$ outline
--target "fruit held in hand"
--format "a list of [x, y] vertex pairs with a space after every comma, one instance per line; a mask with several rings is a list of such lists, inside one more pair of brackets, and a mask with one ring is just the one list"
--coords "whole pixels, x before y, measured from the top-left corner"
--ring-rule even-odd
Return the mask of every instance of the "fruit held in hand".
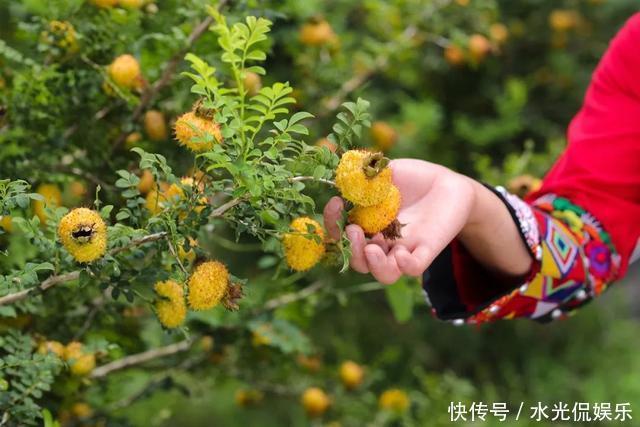
[[108, 67], [108, 74], [115, 83], [122, 87], [132, 89], [139, 86], [141, 78], [141, 71], [140, 66], [136, 58], [129, 54], [125, 54], [117, 57]]
[[286, 261], [290, 268], [297, 271], [304, 271], [308, 270], [317, 264], [322, 258], [325, 252], [324, 240], [325, 236], [324, 231], [318, 222], [308, 217], [300, 217], [293, 220], [290, 225], [291, 232], [285, 234], [283, 238], [283, 242]]
[[192, 111], [184, 114], [178, 118], [174, 126], [175, 136], [179, 143], [195, 152], [201, 152], [212, 149], [214, 144], [222, 142], [222, 134], [219, 125], [211, 119], [201, 117]]
[[78, 208], [71, 211], [62, 218], [58, 226], [58, 235], [65, 249], [79, 262], [91, 262], [103, 256], [105, 252], [107, 244], [107, 228], [104, 222], [98, 213], [92, 210], [85, 208]]
[[163, 282], [159, 282], [154, 285], [154, 289], [156, 293], [160, 298], [155, 304], [156, 313], [161, 324], [167, 328], [175, 328], [183, 324], [185, 319], [187, 310], [184, 297], [184, 292], [182, 286], [173, 280], [168, 280]]
[[229, 286], [229, 274], [226, 267], [221, 263], [217, 261], [208, 261], [199, 265], [192, 274], [188, 281], [188, 298], [189, 306], [195, 310], [205, 310], [213, 307], [220, 303], [225, 296]]
[[301, 402], [304, 408], [308, 415], [312, 417], [316, 417], [322, 415], [329, 408], [330, 404], [330, 400], [326, 393], [322, 389], [315, 387], [310, 388], [306, 389], [302, 396]]
[[397, 216], [401, 202], [401, 196], [400, 192], [396, 186], [392, 185], [387, 197], [380, 203], [376, 205], [366, 207], [356, 206], [349, 212], [349, 222], [360, 226], [367, 235], [373, 235], [377, 233], [382, 232], [393, 223]]
[[362, 382], [364, 378], [364, 371], [362, 367], [358, 364], [352, 361], [345, 361], [340, 367], [339, 375], [342, 382], [346, 388], [351, 390], [357, 388]]
[[369, 206], [376, 205], [383, 202], [388, 195], [392, 185], [392, 174], [391, 170], [388, 166], [388, 159], [384, 158], [382, 153], [362, 150], [351, 150], [344, 153], [336, 170], [336, 176], [335, 181], [336, 185], [343, 197], [357, 205], [364, 206]]

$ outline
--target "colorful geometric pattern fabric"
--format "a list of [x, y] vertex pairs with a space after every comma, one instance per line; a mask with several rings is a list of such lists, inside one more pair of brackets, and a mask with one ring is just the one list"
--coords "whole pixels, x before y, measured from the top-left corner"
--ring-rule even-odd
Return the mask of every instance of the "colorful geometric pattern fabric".
[[[533, 254], [537, 254], [530, 278], [520, 286], [509, 293], [484, 306], [480, 311], [462, 319], [453, 320], [458, 324], [466, 323], [477, 324], [500, 319], [510, 319], [522, 317], [543, 321], [547, 321], [565, 317], [572, 313], [575, 309], [601, 294], [615, 279], [620, 266], [620, 259], [613, 246], [609, 236], [595, 218], [583, 209], [564, 198], [549, 194], [538, 199], [531, 205], [532, 216], [525, 213], [516, 215], [521, 232], [528, 230], [529, 234], [523, 237]], [[503, 198], [516, 212], [526, 210], [522, 205], [529, 206], [514, 196]], [[537, 233], [538, 239], [533, 238]], [[530, 232], [533, 227], [536, 231]]]

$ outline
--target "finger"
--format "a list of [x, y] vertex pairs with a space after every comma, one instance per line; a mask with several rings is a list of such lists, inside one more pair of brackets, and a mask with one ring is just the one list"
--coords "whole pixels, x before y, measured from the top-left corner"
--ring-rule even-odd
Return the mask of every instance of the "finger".
[[364, 251], [366, 244], [364, 233], [360, 227], [356, 225], [350, 225], [346, 227], [346, 233], [351, 243], [351, 249], [352, 255], [350, 261], [351, 268], [361, 273], [368, 273], [369, 270], [365, 256]]
[[324, 217], [324, 224], [327, 231], [330, 237], [336, 240], [340, 239], [340, 229], [338, 223], [342, 215], [342, 212], [344, 208], [344, 202], [340, 197], [336, 196], [331, 198], [325, 206], [323, 213]]
[[434, 257], [434, 253], [427, 245], [423, 244], [414, 249], [411, 253], [406, 248], [402, 247], [395, 251], [395, 259], [400, 270], [403, 274], [411, 276], [421, 276], [431, 263]]
[[389, 243], [384, 237], [381, 233], [379, 233], [375, 235], [369, 240], [369, 244], [375, 244], [381, 247], [381, 248], [386, 255], [389, 251], [390, 249], [390, 245]]
[[397, 281], [402, 274], [397, 266], [395, 258], [393, 255], [386, 255], [378, 245], [372, 244], [366, 246], [364, 250], [368, 266], [373, 276], [380, 282], [384, 284], [391, 284]]

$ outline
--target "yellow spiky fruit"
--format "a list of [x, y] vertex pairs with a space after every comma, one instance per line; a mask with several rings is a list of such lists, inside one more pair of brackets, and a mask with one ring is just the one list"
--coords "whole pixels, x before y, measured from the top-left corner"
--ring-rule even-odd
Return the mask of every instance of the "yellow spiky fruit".
[[136, 58], [129, 54], [125, 54], [117, 57], [108, 67], [107, 71], [112, 80], [117, 84], [122, 87], [133, 89], [140, 85], [141, 77], [141, 71], [139, 63]]
[[221, 143], [223, 138], [219, 126], [215, 121], [198, 116], [195, 112], [188, 112], [179, 117], [176, 122], [174, 128], [176, 138], [180, 144], [187, 147], [195, 152], [200, 152], [209, 150], [213, 147], [215, 143]]
[[301, 398], [301, 402], [305, 410], [310, 417], [317, 417], [325, 413], [331, 404], [329, 396], [321, 389], [317, 387], [311, 387], [305, 390]]
[[181, 285], [176, 282], [168, 279], [167, 281], [159, 282], [154, 285], [154, 290], [161, 298], [155, 304], [155, 310], [159, 320], [164, 327], [169, 328], [175, 328], [183, 324], [185, 320], [187, 311], [184, 295], [184, 291]]
[[478, 34], [474, 34], [469, 38], [468, 47], [470, 55], [476, 62], [480, 62], [490, 53], [492, 49], [492, 45], [490, 41], [484, 35]]
[[82, 182], [77, 180], [72, 182], [69, 185], [69, 190], [71, 194], [75, 197], [80, 199], [85, 197], [86, 196], [88, 191], [86, 185]]
[[373, 235], [384, 230], [396, 219], [401, 203], [401, 193], [395, 185], [392, 185], [388, 195], [380, 204], [366, 207], [358, 206], [354, 207], [349, 213], [349, 222], [360, 226], [367, 235]]
[[392, 185], [392, 174], [391, 170], [388, 166], [388, 161], [379, 153], [362, 150], [351, 150], [344, 153], [336, 170], [336, 176], [335, 181], [336, 185], [343, 197], [357, 205], [364, 206], [372, 206], [380, 203], [387, 197]]
[[73, 341], [69, 343], [64, 347], [63, 358], [67, 360], [79, 358], [83, 353], [83, 344], [77, 341]]
[[52, 353], [59, 357], [59, 358], [63, 358], [65, 354], [65, 346], [61, 343], [57, 341], [45, 341], [40, 343], [37, 350], [39, 354], [43, 354]]
[[95, 355], [90, 353], [88, 354], [84, 354], [79, 357], [71, 362], [70, 370], [73, 375], [80, 376], [86, 376], [92, 372], [96, 365]]
[[454, 44], [450, 44], [445, 48], [444, 53], [444, 58], [450, 65], [454, 66], [458, 66], [462, 65], [465, 61], [465, 53], [462, 48]]
[[398, 135], [395, 129], [387, 123], [382, 121], [377, 121], [372, 124], [371, 129], [371, 135], [376, 148], [382, 151], [386, 151], [393, 147], [397, 141]]
[[198, 265], [188, 280], [188, 298], [189, 306], [194, 310], [205, 310], [213, 307], [217, 305], [221, 302], [225, 295], [229, 286], [229, 274], [227, 268], [221, 263], [217, 261], [208, 261]]
[[489, 31], [492, 41], [500, 45], [504, 44], [507, 40], [509, 36], [509, 31], [507, 27], [502, 23], [495, 23], [490, 26]]
[[565, 32], [573, 29], [577, 26], [580, 21], [580, 16], [578, 12], [574, 10], [566, 9], [556, 9], [551, 12], [548, 19], [549, 20], [549, 24], [554, 31], [561, 32]]
[[126, 148], [131, 149], [138, 146], [140, 141], [142, 140], [142, 134], [139, 132], [133, 132], [126, 136], [125, 143]]
[[258, 390], [244, 389], [240, 389], [236, 391], [234, 399], [237, 405], [244, 407], [257, 404], [261, 402], [264, 398], [264, 394]]
[[318, 222], [308, 217], [300, 217], [293, 220], [290, 225], [290, 231], [283, 236], [283, 242], [285, 257], [287, 263], [291, 269], [298, 271], [304, 271], [308, 270], [317, 264], [323, 258], [325, 251], [325, 247], [324, 240], [325, 236], [324, 231]]
[[358, 364], [352, 361], [346, 361], [341, 364], [339, 372], [340, 379], [347, 389], [353, 390], [359, 386], [362, 382], [364, 378], [364, 369]]
[[79, 262], [91, 262], [103, 256], [106, 250], [107, 242], [107, 227], [98, 212], [85, 208], [77, 208], [66, 214], [61, 220], [58, 226], [58, 235], [60, 240], [67, 251]]
[[70, 370], [73, 375], [82, 376], [89, 374], [94, 369], [96, 364], [95, 360], [95, 356], [93, 353], [85, 352], [82, 343], [75, 341], [68, 343], [64, 350], [63, 358], [70, 364]]
[[163, 113], [157, 110], [150, 110], [145, 113], [144, 118], [144, 125], [145, 131], [147, 135], [151, 141], [163, 141], [167, 139], [169, 134], [165, 118]]
[[33, 205], [34, 212], [39, 218], [41, 223], [44, 224], [47, 222], [47, 215], [45, 209], [46, 207], [51, 208], [55, 208], [61, 206], [62, 202], [62, 194], [58, 186], [54, 184], [44, 184], [40, 184], [35, 191], [42, 196], [44, 200], [34, 200]]
[[152, 191], [155, 186], [155, 182], [154, 177], [151, 171], [145, 168], [140, 176], [140, 180], [138, 184], [138, 189], [141, 194], [147, 194]]
[[71, 413], [76, 417], [80, 419], [87, 418], [91, 417], [93, 414], [93, 410], [91, 406], [85, 402], [77, 402], [72, 405], [71, 409]]
[[378, 403], [381, 409], [393, 412], [400, 413], [404, 412], [408, 409], [410, 405], [410, 401], [408, 395], [402, 390], [393, 388], [385, 391], [380, 395]]

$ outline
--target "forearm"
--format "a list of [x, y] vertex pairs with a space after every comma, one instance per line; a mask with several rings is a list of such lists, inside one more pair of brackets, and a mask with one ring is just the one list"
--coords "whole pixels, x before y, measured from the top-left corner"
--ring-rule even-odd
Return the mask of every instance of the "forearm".
[[526, 274], [531, 266], [532, 259], [520, 235], [519, 231], [506, 206], [494, 193], [478, 182], [467, 178], [471, 183], [473, 190], [473, 203], [466, 224], [461, 231], [458, 237], [461, 242], [474, 258], [489, 269], [509, 276], [521, 276]]

